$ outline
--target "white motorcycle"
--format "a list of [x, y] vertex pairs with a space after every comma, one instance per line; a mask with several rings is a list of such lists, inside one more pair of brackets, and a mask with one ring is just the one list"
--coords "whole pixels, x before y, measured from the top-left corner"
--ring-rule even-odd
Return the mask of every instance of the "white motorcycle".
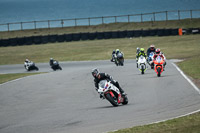
[[38, 71], [39, 69], [36, 65], [35, 67], [35, 63], [31, 61], [30, 62], [26, 62], [25, 61], [24, 66], [27, 71], [35, 70]]
[[137, 65], [139, 69], [141, 72], [141, 74], [145, 74], [143, 73], [145, 72], [147, 68], [147, 64], [146, 59], [145, 57], [141, 55], [138, 60], [137, 63], [139, 64]]
[[154, 64], [153, 60], [154, 52], [151, 52], [149, 55], [149, 57], [147, 59], [148, 64], [151, 66], [151, 69], [154, 69]]
[[124, 96], [122, 96], [118, 88], [111, 83], [111, 81], [103, 80], [102, 79], [99, 83], [99, 87], [98, 92], [103, 98], [104, 99], [106, 98], [112, 105], [116, 107], [116, 105], [117, 107], [120, 103], [124, 105], [128, 103], [128, 99], [126, 95]]

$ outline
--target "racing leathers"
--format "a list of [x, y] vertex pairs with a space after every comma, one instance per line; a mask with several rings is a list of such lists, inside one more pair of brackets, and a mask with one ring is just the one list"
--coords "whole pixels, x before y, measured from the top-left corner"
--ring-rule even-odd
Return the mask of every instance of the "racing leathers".
[[166, 62], [166, 58], [162, 52], [158, 53], [160, 54], [154, 54], [153, 59], [155, 60], [159, 55], [164, 61], [163, 67], [165, 68]]
[[139, 52], [136, 56], [137, 61], [138, 59], [142, 54], [145, 58], [147, 57], [145, 53], [143, 52]]
[[149, 57], [149, 55], [151, 52], [155, 52], [157, 50], [153, 47], [151, 47], [147, 49], [147, 57]]
[[101, 80], [106, 80], [111, 81], [111, 83], [117, 87], [122, 95], [125, 95], [124, 91], [120, 86], [118, 82], [112, 79], [112, 78], [109, 74], [105, 73], [99, 73], [97, 77], [94, 78], [94, 82], [96, 90], [100, 89], [99, 88], [99, 86], [98, 85]]

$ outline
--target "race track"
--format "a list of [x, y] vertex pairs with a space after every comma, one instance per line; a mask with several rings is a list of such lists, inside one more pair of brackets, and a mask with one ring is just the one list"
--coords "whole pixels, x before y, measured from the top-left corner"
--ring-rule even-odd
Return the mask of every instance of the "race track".
[[[0, 85], [0, 133], [83, 133], [98, 133], [136, 126], [164, 120], [172, 118], [186, 114], [200, 109], [200, 95], [172, 64], [172, 60], [167, 62], [166, 70], [162, 73], [161, 77], [157, 77], [155, 72], [149, 68], [142, 76], [136, 66], [135, 60], [125, 60], [125, 66], [119, 67], [108, 61], [94, 61], [72, 62], [65, 62], [61, 63], [63, 70], [61, 71], [54, 71], [50, 69], [47, 63], [35, 64], [40, 68], [39, 72], [50, 72], [48, 73], [30, 76], [6, 83]], [[101, 72], [105, 72], [111, 75], [116, 80], [117, 80], [128, 95], [129, 100], [129, 104], [124, 106], [114, 107], [106, 100], [100, 99], [94, 87], [91, 71], [95, 66], [99, 68]], [[0, 73], [22, 73], [26, 72], [22, 65], [9, 65], [5, 66], [0, 66]]]

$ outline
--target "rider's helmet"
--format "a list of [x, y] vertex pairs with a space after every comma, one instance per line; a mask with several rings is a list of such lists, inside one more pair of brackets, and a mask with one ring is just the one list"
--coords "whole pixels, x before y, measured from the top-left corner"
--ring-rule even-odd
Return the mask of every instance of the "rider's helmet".
[[141, 48], [137, 47], [137, 51], [135, 52], [139, 53], [140, 49]]
[[160, 49], [158, 47], [155, 52], [157, 53], [155, 54], [160, 54]]
[[54, 58], [50, 58], [51, 62], [53, 59]]
[[143, 53], [144, 53], [144, 48], [140, 48], [140, 52]]
[[96, 68], [95, 67], [92, 71], [92, 73], [93, 77], [97, 77], [99, 75], [100, 71]]
[[25, 59], [25, 62], [29, 62], [29, 60], [27, 59]]
[[153, 45], [150, 45], [150, 49], [153, 50], [155, 49], [155, 45], [151, 44]]

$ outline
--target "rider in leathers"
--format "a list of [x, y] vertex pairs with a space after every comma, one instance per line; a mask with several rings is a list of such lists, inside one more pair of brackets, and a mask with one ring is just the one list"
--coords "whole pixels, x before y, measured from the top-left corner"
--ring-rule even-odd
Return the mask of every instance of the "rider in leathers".
[[144, 48], [141, 48], [139, 53], [136, 55], [136, 59], [138, 60], [138, 58], [142, 55], [146, 58], [147, 57], [144, 51]]
[[[94, 78], [94, 83], [97, 91], [99, 88], [98, 83], [102, 80], [106, 80], [111, 81], [111, 83], [117, 87], [122, 95], [127, 95], [123, 92], [125, 91], [122, 89], [117, 81], [113, 80], [111, 76], [106, 73], [100, 73], [98, 69], [96, 69], [96, 68], [92, 70], [92, 74]], [[101, 98], [102, 98], [101, 94], [100, 97]]]
[[147, 49], [147, 57], [149, 57], [149, 55], [151, 52], [155, 52], [156, 50], [155, 46], [153, 44], [149, 46], [151, 47]]
[[159, 56], [164, 60], [164, 64], [163, 65], [165, 69], [166, 63], [166, 58], [162, 52], [161, 52], [159, 48], [157, 48], [153, 57], [154, 61], [157, 57], [158, 56]]

